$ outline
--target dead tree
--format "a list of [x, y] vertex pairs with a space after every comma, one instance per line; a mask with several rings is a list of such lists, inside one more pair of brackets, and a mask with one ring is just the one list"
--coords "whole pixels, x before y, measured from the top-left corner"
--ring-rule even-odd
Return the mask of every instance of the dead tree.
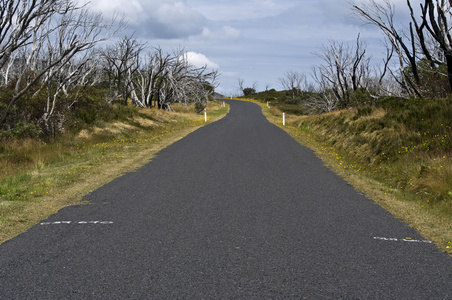
[[[398, 56], [399, 62], [399, 74], [403, 85], [410, 96], [421, 96], [421, 93], [419, 89], [420, 79], [417, 67], [417, 51], [415, 35], [412, 27], [410, 27], [409, 37], [407, 41], [404, 40], [405, 35], [402, 30], [396, 28], [394, 21], [394, 8], [389, 0], [384, 0], [384, 4], [381, 4], [374, 0], [368, 0], [364, 3], [359, 5], [354, 3], [353, 10], [356, 14], [359, 17], [370, 24], [376, 25], [380, 28]], [[413, 76], [413, 80], [406, 76], [405, 69], [406, 64], [410, 66]]]
[[[36, 36], [37, 31], [46, 26], [55, 15], [63, 15], [75, 9], [74, 2], [67, 0], [43, 0], [39, 1], [35, 0], [30, 1], [18, 0], [0, 0], [0, 69], [6, 64], [12, 54], [17, 50], [33, 43]], [[49, 31], [42, 34], [45, 36], [53, 32]]]
[[[93, 48], [96, 44], [109, 38], [121, 28], [122, 22], [119, 27], [114, 27], [115, 19], [109, 24], [105, 24], [101, 14], [90, 13], [86, 8], [77, 7], [70, 1], [4, 1], [8, 10], [0, 10], [3, 15], [0, 31], [0, 69], [13, 59], [20, 66], [16, 76], [15, 92], [4, 111], [0, 116], [0, 124], [5, 123], [8, 113], [12, 106], [33, 87], [40, 86], [40, 89], [53, 79], [69, 63], [78, 55]], [[44, 111], [43, 120], [48, 119], [52, 114], [54, 105], [48, 103]]]
[[290, 70], [285, 72], [283, 77], [279, 78], [279, 82], [283, 88], [285, 90], [289, 91], [292, 95], [292, 100], [296, 100], [294, 99], [301, 94], [302, 90], [302, 85], [306, 85], [306, 75], [293, 70]]
[[156, 48], [151, 51], [143, 58], [134, 80], [134, 84], [140, 97], [140, 101], [143, 106], [147, 107], [158, 106], [158, 91], [159, 83], [166, 75], [167, 67], [173, 59], [170, 54], [164, 54], [161, 48]]
[[159, 96], [159, 107], [160, 107], [170, 110], [172, 105], [177, 102], [186, 104], [189, 102], [201, 103], [199, 104], [203, 105], [208, 101], [214, 90], [218, 73], [216, 70], [209, 70], [207, 66], [197, 67], [190, 64], [184, 51], [181, 51], [174, 53], [175, 59], [168, 65], [168, 69], [166, 73], [166, 77], [162, 78], [162, 85]]
[[323, 45], [317, 55], [323, 60], [323, 64], [319, 65], [314, 68], [313, 76], [318, 85], [332, 92], [342, 107], [348, 107], [350, 103], [350, 94], [361, 88], [367, 90], [370, 78], [370, 63], [366, 56], [366, 49], [364, 43], [363, 44], [358, 36], [355, 48], [351, 48], [349, 44], [332, 41], [327, 45]]
[[132, 77], [132, 85], [135, 91], [139, 105], [148, 107], [153, 106], [163, 109], [171, 110], [174, 103], [185, 103], [192, 102], [205, 103], [213, 93], [218, 75], [218, 71], [208, 69], [207, 66], [200, 67], [196, 67], [190, 64], [185, 51], [180, 49], [170, 54], [168, 53], [164, 54], [161, 48], [156, 48], [140, 60], [140, 66]]
[[[452, 2], [443, 0], [425, 0], [424, 4], [420, 4], [421, 12], [421, 23], [419, 24], [416, 19], [410, 0], [407, 0], [407, 4], [410, 10], [412, 19], [422, 51], [426, 58], [431, 62], [432, 66], [441, 64], [445, 62], [447, 65], [447, 74], [451, 91], [452, 89], [452, 37], [450, 33], [451, 14]], [[429, 43], [427, 43], [433, 39], [437, 44], [433, 47], [429, 47]], [[441, 53], [440, 57], [437, 56]]]
[[132, 93], [134, 105], [138, 105], [140, 102], [134, 93], [133, 80], [133, 76], [140, 66], [140, 55], [145, 48], [145, 44], [140, 42], [131, 36], [132, 37], [125, 37], [121, 39], [113, 45], [106, 47], [106, 49], [102, 51], [102, 55], [104, 62], [104, 70], [108, 76], [110, 93], [110, 97], [109, 102], [112, 103], [117, 99], [122, 97], [124, 105], [127, 105], [127, 101], [130, 94]]

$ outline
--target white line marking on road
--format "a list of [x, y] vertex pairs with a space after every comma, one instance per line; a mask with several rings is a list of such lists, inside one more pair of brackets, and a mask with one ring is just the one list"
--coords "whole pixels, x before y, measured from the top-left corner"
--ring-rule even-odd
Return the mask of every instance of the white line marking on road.
[[113, 224], [113, 221], [55, 221], [53, 222], [41, 222], [40, 225], [54, 225], [71, 224], [93, 224], [106, 225]]
[[408, 238], [399, 239], [397, 238], [392, 238], [378, 237], [374, 237], [375, 240], [391, 241], [395, 241], [395, 242], [399, 241], [403, 242], [420, 243], [432, 243], [431, 241], [425, 240], [419, 240]]

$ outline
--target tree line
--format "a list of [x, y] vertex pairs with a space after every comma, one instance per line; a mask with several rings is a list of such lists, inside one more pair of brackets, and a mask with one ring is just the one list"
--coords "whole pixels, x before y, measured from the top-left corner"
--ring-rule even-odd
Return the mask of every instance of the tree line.
[[93, 12], [71, 0], [0, 0], [0, 130], [12, 130], [20, 123], [35, 123], [44, 134], [51, 134], [62, 128], [68, 113], [78, 105], [86, 90], [92, 87], [106, 91], [100, 95], [107, 104], [121, 102], [126, 105], [131, 100], [132, 104], [141, 107], [156, 107], [169, 110], [175, 102], [197, 102], [200, 109], [213, 93], [219, 72], [203, 67], [195, 67], [189, 63], [185, 50], [178, 49], [166, 54], [160, 47], [153, 48], [131, 36], [116, 38], [126, 27], [124, 20], [118, 16], [106, 21], [101, 13]]
[[[285, 72], [279, 80], [280, 85], [287, 91], [286, 102], [298, 103], [306, 107], [313, 113], [326, 112], [339, 108], [344, 108], [375, 104], [378, 99], [390, 96], [405, 99], [413, 97], [447, 97], [452, 91], [452, 37], [450, 30], [452, 13], [451, 9], [452, 1], [438, 0], [406, 1], [406, 11], [410, 16], [410, 23], [398, 26], [395, 21], [395, 7], [390, 0], [368, 0], [351, 3], [351, 11], [363, 22], [379, 28], [383, 34], [386, 52], [382, 61], [376, 63], [371, 60], [366, 44], [359, 34], [354, 43], [349, 43], [331, 40], [320, 46], [315, 54], [321, 59], [322, 63], [313, 67], [312, 73], [307, 75], [293, 70]], [[249, 94], [256, 90], [256, 83], [250, 88], [244, 88], [242, 79], [238, 79], [240, 91]], [[307, 80], [309, 75], [313, 78], [311, 82]], [[415, 10], [414, 2], [420, 6]]]

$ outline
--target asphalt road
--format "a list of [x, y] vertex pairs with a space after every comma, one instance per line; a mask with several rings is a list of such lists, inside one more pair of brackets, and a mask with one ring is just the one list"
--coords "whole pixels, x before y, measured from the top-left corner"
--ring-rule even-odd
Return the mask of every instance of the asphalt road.
[[135, 172], [128, 173], [85, 197], [92, 204], [68, 207], [24, 233], [0, 246], [0, 299], [400, 299], [452, 299], [452, 260], [416, 232], [362, 195], [333, 173], [308, 149], [301, 146], [282, 130], [268, 122], [254, 103], [231, 101], [231, 112], [223, 119], [200, 129], [162, 151], [151, 162]]

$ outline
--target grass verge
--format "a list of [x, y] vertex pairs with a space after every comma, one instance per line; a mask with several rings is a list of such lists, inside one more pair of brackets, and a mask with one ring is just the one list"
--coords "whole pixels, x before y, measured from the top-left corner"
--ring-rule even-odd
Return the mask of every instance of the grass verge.
[[[402, 219], [412, 227], [418, 230], [424, 237], [433, 242], [442, 250], [452, 255], [452, 163], [451, 150], [452, 140], [449, 134], [451, 124], [446, 124], [447, 112], [444, 121], [436, 112], [430, 115], [422, 115], [422, 107], [431, 112], [432, 103], [409, 109], [391, 112], [381, 108], [366, 108], [345, 110], [327, 114], [308, 116], [298, 116], [286, 114], [286, 126], [282, 126], [282, 112], [276, 107], [269, 108], [261, 102], [253, 101], [261, 106], [264, 114], [270, 121], [283, 129], [299, 142], [315, 151], [327, 166], [396, 217]], [[451, 103], [440, 103], [444, 111]], [[415, 111], [419, 120], [415, 121], [411, 111]]]
[[66, 206], [80, 204], [80, 200], [87, 194], [124, 173], [138, 168], [148, 162], [157, 152], [204, 125], [217, 120], [226, 115], [229, 107], [222, 107], [222, 102], [210, 101], [207, 108], [208, 120], [206, 124], [203, 114], [198, 115], [194, 113], [194, 107], [189, 107], [175, 106], [175, 112], [160, 111], [152, 109], [138, 109], [129, 118], [101, 124], [81, 131], [74, 135], [65, 135], [57, 141], [46, 143], [39, 140], [30, 139], [13, 141], [1, 146], [0, 157], [0, 244], [24, 231]]

